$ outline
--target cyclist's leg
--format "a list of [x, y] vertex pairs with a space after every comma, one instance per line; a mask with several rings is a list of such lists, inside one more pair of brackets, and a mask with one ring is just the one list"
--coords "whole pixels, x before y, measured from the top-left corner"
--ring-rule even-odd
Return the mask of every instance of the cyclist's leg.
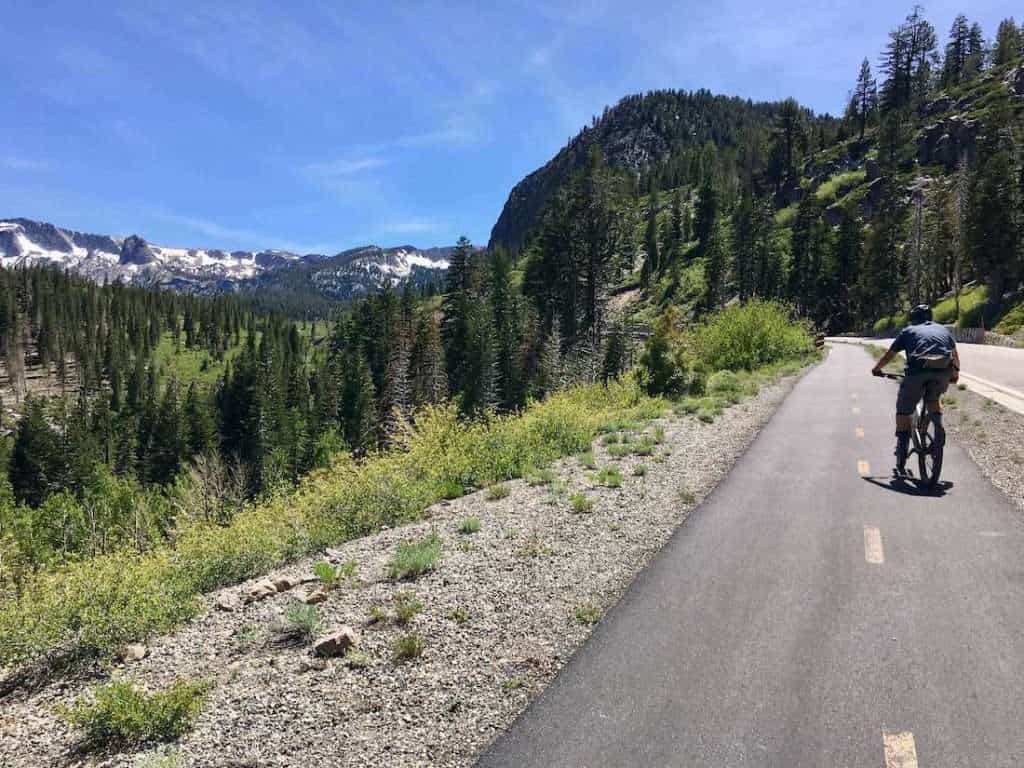
[[925, 383], [925, 410], [931, 417], [936, 426], [936, 438], [940, 445], [944, 444], [945, 433], [942, 421], [942, 410], [941, 397], [949, 387], [952, 371], [942, 371], [930, 375]]
[[901, 383], [897, 397], [896, 420], [896, 468], [901, 471], [905, 468], [906, 460], [909, 454], [909, 446], [911, 434], [912, 415], [924, 392], [923, 384], [920, 376], [913, 374], [908, 374]]

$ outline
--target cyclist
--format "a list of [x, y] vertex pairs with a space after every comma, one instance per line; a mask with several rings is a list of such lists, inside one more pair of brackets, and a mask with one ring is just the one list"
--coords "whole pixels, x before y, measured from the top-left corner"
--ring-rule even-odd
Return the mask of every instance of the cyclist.
[[942, 413], [940, 399], [951, 383], [956, 383], [959, 377], [960, 363], [955, 341], [950, 333], [943, 325], [932, 322], [932, 309], [924, 303], [910, 311], [910, 324], [899, 333], [888, 350], [877, 362], [872, 371], [873, 375], [880, 376], [884, 367], [901, 351], [907, 355], [905, 375], [898, 392], [896, 411], [896, 473], [905, 475], [905, 464], [908, 456], [912, 415], [920, 399], [924, 397], [926, 410], [935, 417], [937, 440], [944, 440], [941, 418]]

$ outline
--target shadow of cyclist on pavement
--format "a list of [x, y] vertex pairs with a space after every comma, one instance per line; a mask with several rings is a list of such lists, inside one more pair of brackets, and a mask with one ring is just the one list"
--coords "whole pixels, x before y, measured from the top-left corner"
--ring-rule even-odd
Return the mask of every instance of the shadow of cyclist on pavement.
[[946, 492], [955, 486], [951, 481], [941, 481], [935, 486], [930, 488], [920, 485], [912, 478], [906, 478], [890, 477], [884, 478], [868, 476], [861, 478], [872, 484], [885, 489], [912, 496], [939, 497], [946, 496]]

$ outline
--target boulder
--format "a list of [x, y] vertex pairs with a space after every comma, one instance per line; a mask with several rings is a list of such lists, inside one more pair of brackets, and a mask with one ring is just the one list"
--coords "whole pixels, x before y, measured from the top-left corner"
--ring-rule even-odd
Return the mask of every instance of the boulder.
[[942, 164], [947, 170], [951, 170], [963, 159], [972, 160], [974, 156], [979, 125], [978, 121], [965, 119], [961, 116], [953, 116], [926, 126], [919, 135], [917, 141], [917, 160], [920, 165]]
[[867, 158], [865, 161], [866, 180], [870, 182], [880, 177], [880, 168], [878, 160], [875, 158]]
[[148, 653], [148, 648], [142, 644], [129, 644], [122, 650], [121, 657], [124, 662], [140, 661], [146, 657]]
[[214, 605], [217, 610], [225, 612], [233, 612], [237, 607], [237, 602], [231, 597], [225, 594], [221, 594], [216, 600]]
[[277, 592], [284, 592], [291, 589], [300, 583], [299, 579], [283, 576], [273, 577], [271, 581]]
[[244, 599], [246, 603], [262, 600], [275, 594], [279, 591], [273, 582], [264, 580], [254, 584], [245, 591], [244, 595]]
[[881, 203], [886, 192], [888, 180], [884, 177], [878, 177], [869, 184], [866, 192], [861, 201], [861, 212], [863, 217], [868, 220], [873, 218]]
[[920, 110], [920, 114], [925, 117], [932, 117], [950, 111], [955, 105], [955, 101], [951, 97], [943, 95], [921, 105]]
[[824, 214], [824, 219], [829, 226], [837, 226], [841, 223], [843, 216], [843, 208], [838, 204], [834, 204], [825, 209]]
[[301, 601], [307, 604], [316, 604], [321, 603], [327, 600], [328, 594], [326, 590], [322, 588], [315, 588], [304, 595]]
[[798, 203], [803, 199], [804, 191], [798, 183], [794, 182], [783, 187], [774, 195], [774, 204], [777, 209], [785, 208], [794, 203]]
[[1005, 83], [1014, 95], [1020, 97], [1024, 97], [1024, 66], [1019, 66], [1008, 73]]
[[325, 636], [315, 641], [312, 649], [315, 656], [328, 657], [341, 657], [358, 644], [358, 636], [355, 630], [348, 626], [342, 626], [335, 629]]

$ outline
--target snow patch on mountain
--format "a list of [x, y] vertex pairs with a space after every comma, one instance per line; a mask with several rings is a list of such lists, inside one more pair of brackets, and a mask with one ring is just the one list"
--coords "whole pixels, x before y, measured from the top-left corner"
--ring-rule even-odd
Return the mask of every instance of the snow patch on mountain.
[[409, 245], [387, 249], [376, 246], [365, 246], [330, 256], [315, 254], [302, 255], [280, 250], [244, 251], [160, 246], [149, 243], [136, 234], [125, 238], [81, 233], [62, 229], [48, 223], [17, 218], [0, 221], [0, 267], [11, 268], [44, 264], [66, 269], [98, 281], [122, 280], [130, 283], [161, 286], [185, 291], [211, 293], [238, 290], [259, 290], [280, 283], [273, 275], [294, 271], [313, 288], [328, 295], [344, 299], [412, 281], [420, 283], [435, 281], [448, 267], [448, 248], [419, 249]]

